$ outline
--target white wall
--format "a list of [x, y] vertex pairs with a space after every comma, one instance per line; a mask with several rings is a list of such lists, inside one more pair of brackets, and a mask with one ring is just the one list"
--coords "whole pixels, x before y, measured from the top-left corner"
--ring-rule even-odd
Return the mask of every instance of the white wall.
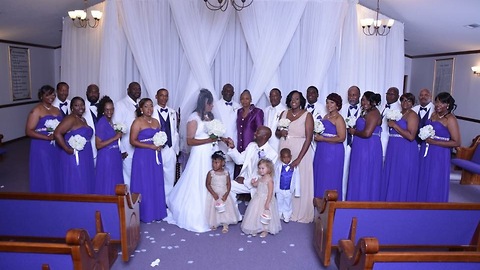
[[[480, 65], [480, 53], [474, 54], [466, 54], [447, 56], [416, 58], [412, 59], [411, 82], [410, 92], [418, 96], [419, 89], [426, 88], [432, 90], [433, 86], [434, 71], [435, 59], [454, 58], [454, 68], [452, 92], [451, 93], [455, 99], [458, 107], [454, 113], [458, 116], [461, 116], [480, 120], [480, 111], [479, 107], [480, 93], [480, 77], [473, 74], [470, 67]], [[459, 123], [462, 140], [462, 145], [469, 146], [473, 138], [480, 134], [480, 124], [459, 119]], [[434, 95], [439, 94], [434, 92]]]
[[[30, 111], [35, 105], [38, 100], [37, 91], [42, 85], [47, 84], [54, 86], [55, 82], [54, 65], [54, 49], [5, 43], [0, 43], [0, 131], [4, 136], [4, 142], [25, 136], [24, 128], [26, 119]], [[31, 99], [18, 101], [13, 101], [11, 92], [9, 66], [8, 60], [9, 46], [29, 48], [30, 54], [31, 97]]]

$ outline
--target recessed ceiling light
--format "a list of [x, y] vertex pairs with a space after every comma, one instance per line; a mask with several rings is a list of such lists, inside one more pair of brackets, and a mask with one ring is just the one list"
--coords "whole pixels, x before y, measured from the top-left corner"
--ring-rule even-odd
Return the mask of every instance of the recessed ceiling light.
[[480, 27], [480, 24], [476, 23], [472, 23], [474, 24], [465, 25], [464, 27], [471, 29], [474, 29]]

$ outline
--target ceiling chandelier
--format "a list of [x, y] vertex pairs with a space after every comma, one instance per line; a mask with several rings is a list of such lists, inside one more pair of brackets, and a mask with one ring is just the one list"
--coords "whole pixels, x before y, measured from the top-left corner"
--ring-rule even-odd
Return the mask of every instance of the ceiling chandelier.
[[376, 17], [375, 19], [371, 18], [369, 18], [361, 19], [361, 24], [363, 31], [365, 35], [369, 36], [376, 35], [385, 36], [389, 34], [390, 30], [393, 25], [395, 21], [393, 19], [385, 20], [385, 22], [379, 19], [379, 1], [381, 0], [377, 0]]
[[93, 26], [90, 22], [90, 19], [88, 18], [87, 7], [88, 7], [87, 0], [84, 0], [84, 4], [85, 6], [84, 10], [78, 10], [68, 11], [68, 16], [72, 19], [74, 26], [78, 27], [79, 28], [85, 28], [88, 26], [92, 28], [96, 28], [99, 24], [99, 22], [102, 16], [103, 15], [101, 11], [95, 10], [91, 10], [91, 16], [93, 17], [94, 21]]
[[206, 7], [211, 10], [215, 11], [219, 10], [224, 11], [228, 8], [229, 4], [230, 2], [232, 6], [236, 11], [241, 11], [242, 9], [247, 7], [250, 6], [253, 2], [253, 0], [204, 0]]

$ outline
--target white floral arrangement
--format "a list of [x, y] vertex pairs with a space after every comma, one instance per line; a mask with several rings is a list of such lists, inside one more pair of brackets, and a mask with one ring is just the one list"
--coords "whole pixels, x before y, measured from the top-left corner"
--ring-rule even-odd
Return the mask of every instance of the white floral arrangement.
[[56, 119], [48, 119], [50, 120], [46, 120], [45, 125], [46, 129], [48, 132], [52, 132], [56, 129], [60, 122]]
[[435, 131], [432, 125], [427, 125], [423, 127], [419, 130], [419, 138], [423, 140], [426, 140], [427, 138], [431, 138], [435, 136]]
[[286, 118], [283, 118], [279, 120], [277, 126], [280, 130], [288, 130], [288, 128], [291, 122], [290, 120]]
[[357, 118], [354, 116], [348, 116], [350, 117], [346, 117], [345, 120], [347, 127], [348, 128], [353, 128], [355, 127]]
[[120, 133], [126, 133], [126, 126], [124, 124], [120, 123], [117, 123], [113, 125], [113, 130], [114, 128], [115, 132]]
[[220, 137], [224, 135], [226, 131], [226, 129], [222, 122], [221, 121], [217, 119], [213, 119], [212, 121], [205, 122], [205, 129], [206, 133], [211, 137], [209, 138], [216, 138]]
[[153, 137], [152, 136], [153, 144], [158, 147], [163, 145], [167, 142], [168, 138], [165, 132], [161, 131], [155, 133]]
[[78, 152], [83, 150], [87, 141], [83, 136], [77, 134], [69, 138], [68, 143], [70, 146], [70, 147], [74, 149], [74, 153], [76, 161], [77, 167], [79, 164], [79, 159]]
[[323, 122], [320, 120], [316, 119], [314, 122], [314, 133], [321, 134], [325, 131], [325, 128]]
[[402, 114], [400, 111], [401, 110], [392, 109], [391, 110], [387, 110], [386, 114], [386, 118], [389, 120], [397, 121], [401, 119], [403, 115]]

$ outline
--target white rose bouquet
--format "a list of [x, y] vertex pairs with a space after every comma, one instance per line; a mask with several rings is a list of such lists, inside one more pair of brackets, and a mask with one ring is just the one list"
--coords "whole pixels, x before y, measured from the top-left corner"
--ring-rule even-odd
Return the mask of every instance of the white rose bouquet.
[[87, 141], [83, 136], [77, 134], [69, 138], [68, 143], [70, 146], [70, 147], [74, 149], [74, 153], [76, 160], [77, 167], [79, 164], [79, 159], [78, 152], [83, 150]]
[[[278, 121], [277, 128], [280, 130], [286, 130], [288, 131], [289, 126], [291, 122], [290, 120], [286, 118], [283, 118]], [[286, 140], [286, 137], [283, 138]]]
[[[205, 130], [208, 135], [213, 139], [217, 139], [225, 134], [226, 130], [225, 126], [223, 124], [220, 120], [216, 119], [214, 119], [211, 121], [205, 122]], [[214, 142], [213, 145], [214, 147], [216, 144], [216, 142]]]
[[60, 122], [56, 119], [48, 119], [50, 120], [46, 120], [45, 125], [47, 131], [51, 133], [56, 129]]
[[355, 127], [357, 118], [354, 116], [348, 116], [350, 117], [346, 117], [345, 120], [347, 127], [348, 128], [353, 128]]
[[115, 132], [120, 133], [126, 133], [126, 126], [124, 124], [120, 123], [117, 123], [113, 125], [113, 130], [114, 128]]
[[[152, 136], [153, 144], [158, 147], [165, 145], [166, 141], [167, 143], [168, 138], [165, 132], [161, 131], [160, 131], [156, 133], [155, 133], [153, 137]], [[155, 154], [156, 156], [156, 161], [157, 165], [160, 165], [160, 162], [158, 156], [158, 151], [157, 149]]]
[[314, 133], [321, 134], [325, 131], [325, 128], [322, 121], [317, 119], [314, 122]]
[[391, 110], [387, 110], [386, 114], [386, 118], [389, 120], [397, 121], [401, 119], [403, 115], [402, 114], [399, 110], [393, 109]]
[[[431, 138], [435, 136], [435, 131], [432, 125], [426, 125], [419, 130], [419, 135], [418, 135], [420, 139], [425, 140], [428, 138]], [[426, 157], [428, 153], [429, 145], [430, 144], [426, 143], [426, 147], [424, 155], [424, 157]]]

